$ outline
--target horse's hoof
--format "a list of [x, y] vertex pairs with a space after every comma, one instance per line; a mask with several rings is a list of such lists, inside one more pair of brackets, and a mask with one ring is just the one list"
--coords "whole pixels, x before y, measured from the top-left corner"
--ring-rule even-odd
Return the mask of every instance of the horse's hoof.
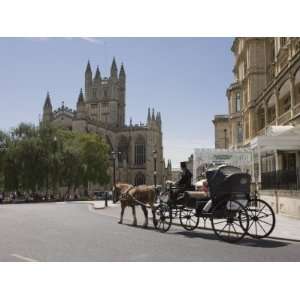
[[122, 224], [121, 220], [120, 222], [119, 220], [118, 224]]

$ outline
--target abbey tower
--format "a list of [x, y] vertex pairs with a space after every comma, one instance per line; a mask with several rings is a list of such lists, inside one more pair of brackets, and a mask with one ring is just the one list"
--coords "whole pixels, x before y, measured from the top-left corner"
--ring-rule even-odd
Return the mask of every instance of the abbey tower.
[[[154, 160], [153, 153], [156, 152], [157, 160], [157, 184], [163, 184], [166, 179], [171, 179], [171, 163], [169, 160], [166, 166], [163, 154], [163, 146], [162, 123], [161, 114], [153, 109], [148, 108], [147, 118], [145, 123], [133, 124], [131, 118], [129, 124], [125, 123], [126, 103], [126, 75], [124, 66], [122, 63], [119, 73], [115, 59], [113, 59], [111, 66], [109, 78], [102, 75], [97, 65], [94, 75], [89, 61], [85, 71], [85, 91], [80, 90], [75, 111], [62, 104], [58, 109], [53, 110], [49, 93], [47, 94], [43, 110], [43, 121], [52, 123], [74, 131], [89, 132], [94, 132], [98, 134], [108, 143], [111, 151], [118, 152], [116, 176], [117, 181], [128, 182], [136, 185], [143, 184], [154, 184]], [[108, 171], [112, 174], [112, 168]]]

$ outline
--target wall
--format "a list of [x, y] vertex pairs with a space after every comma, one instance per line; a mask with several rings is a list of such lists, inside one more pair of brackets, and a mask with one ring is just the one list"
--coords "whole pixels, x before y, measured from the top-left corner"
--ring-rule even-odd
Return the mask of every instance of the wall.
[[278, 191], [270, 190], [263, 190], [265, 191], [260, 191], [260, 198], [265, 201], [269, 203], [272, 207], [275, 213], [276, 213], [300, 219], [300, 191], [290, 191], [276, 190]]

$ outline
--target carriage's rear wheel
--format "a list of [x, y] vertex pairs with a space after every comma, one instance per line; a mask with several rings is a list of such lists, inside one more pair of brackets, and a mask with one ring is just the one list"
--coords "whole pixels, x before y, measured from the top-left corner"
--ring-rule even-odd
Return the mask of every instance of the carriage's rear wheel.
[[180, 223], [185, 230], [191, 231], [197, 228], [199, 223], [199, 217], [195, 215], [196, 211], [195, 210], [186, 208], [184, 208], [180, 210], [180, 214], [179, 219], [180, 217]]
[[275, 225], [275, 215], [273, 210], [271, 206], [266, 202], [262, 200], [258, 199], [250, 200], [247, 206], [247, 210], [249, 217], [249, 227], [247, 231], [251, 237], [259, 239], [264, 238], [270, 235], [274, 229]]
[[155, 228], [161, 232], [166, 232], [170, 229], [172, 222], [172, 211], [170, 207], [166, 204], [165, 203], [161, 203], [160, 205], [156, 207], [155, 212], [156, 219]]
[[249, 225], [249, 219], [247, 211], [245, 207], [237, 201], [233, 200], [224, 201], [215, 206], [212, 210], [211, 223], [213, 229], [215, 233], [220, 239], [230, 243], [234, 243], [239, 241], [243, 239], [247, 232]]

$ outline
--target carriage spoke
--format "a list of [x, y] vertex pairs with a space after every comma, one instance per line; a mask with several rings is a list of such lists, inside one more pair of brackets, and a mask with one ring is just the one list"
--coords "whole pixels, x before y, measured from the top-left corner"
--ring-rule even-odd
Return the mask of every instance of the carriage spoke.
[[262, 222], [268, 225], [272, 226], [272, 224], [262, 220], [261, 221], [260, 217], [258, 222]]
[[257, 236], [257, 222], [255, 222], [255, 230]]
[[249, 225], [248, 232], [252, 226], [255, 222], [256, 221], [252, 221], [253, 222]]
[[260, 227], [261, 227], [265, 234], [267, 233], [264, 229], [260, 223], [261, 222], [257, 222]]

